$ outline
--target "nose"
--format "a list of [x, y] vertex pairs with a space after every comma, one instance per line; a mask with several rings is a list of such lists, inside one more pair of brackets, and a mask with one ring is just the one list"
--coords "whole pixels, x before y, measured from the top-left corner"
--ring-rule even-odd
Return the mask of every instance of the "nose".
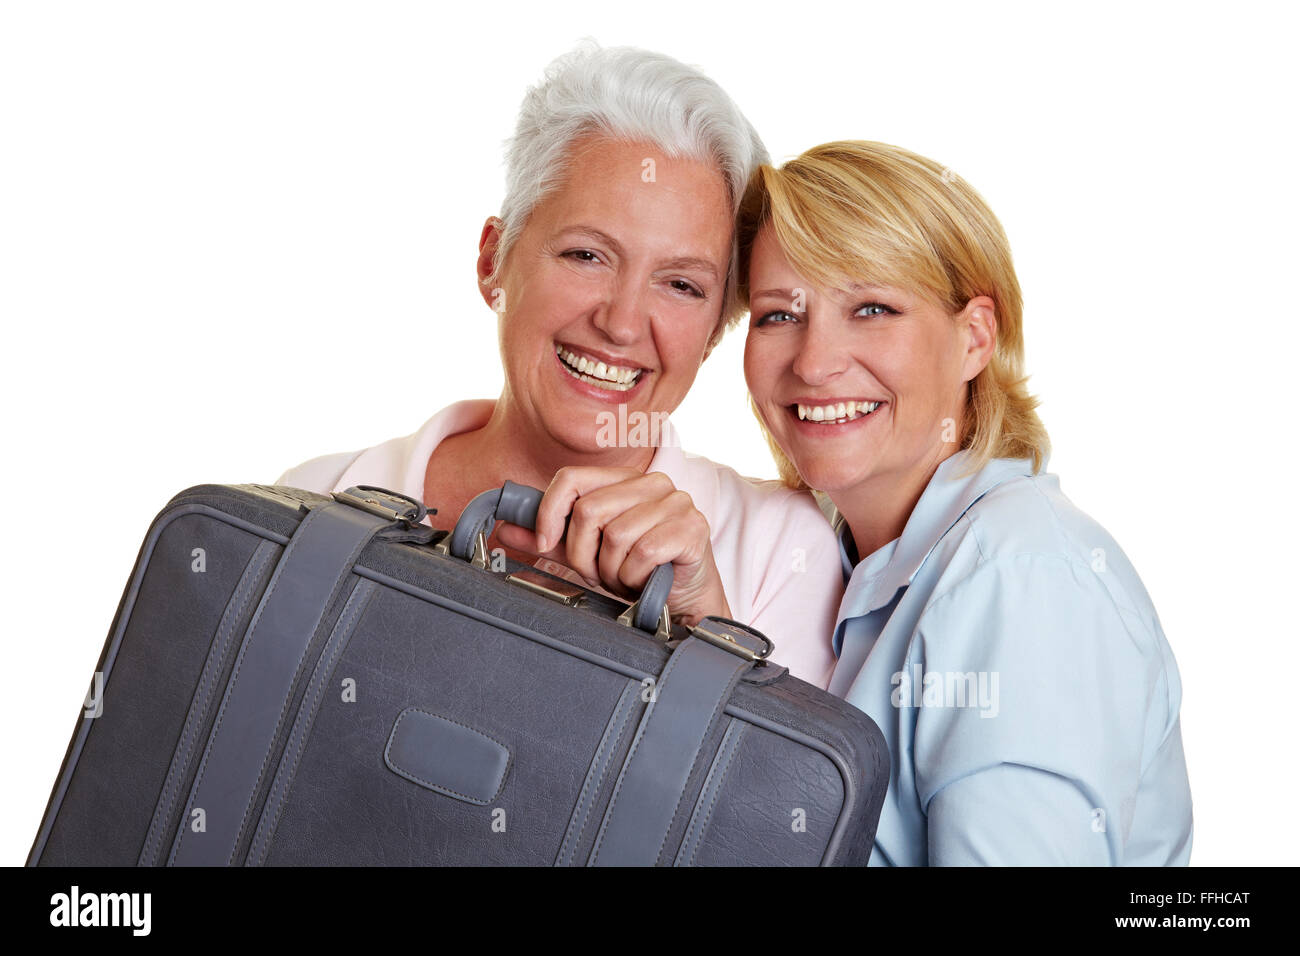
[[592, 320], [594, 326], [605, 334], [612, 343], [620, 345], [630, 345], [642, 337], [649, 325], [649, 314], [645, 301], [646, 283], [620, 280], [612, 285], [597, 307]]
[[848, 353], [843, 343], [837, 339], [830, 324], [806, 322], [799, 336], [798, 347], [791, 366], [792, 372], [809, 385], [818, 386], [830, 381], [848, 368]]

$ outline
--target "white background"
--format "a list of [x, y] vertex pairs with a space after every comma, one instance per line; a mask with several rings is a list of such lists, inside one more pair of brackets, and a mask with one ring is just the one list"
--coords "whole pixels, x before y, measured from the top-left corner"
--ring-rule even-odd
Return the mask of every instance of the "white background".
[[[195, 483], [271, 481], [292, 463], [409, 433], [450, 400], [496, 396], [500, 382], [493, 315], [477, 296], [473, 267], [480, 226], [502, 199], [501, 148], [525, 88], [581, 37], [656, 49], [702, 67], [739, 101], [779, 162], [819, 142], [850, 137], [897, 143], [941, 161], [981, 190], [1008, 229], [1027, 300], [1028, 361], [1065, 491], [1122, 542], [1152, 594], [1183, 676], [1182, 730], [1196, 811], [1193, 864], [1295, 863], [1300, 841], [1283, 810], [1296, 800], [1297, 652], [1294, 381], [1298, 353], [1295, 22], [1283, 4], [943, 4], [655, 2], [643, 4], [364, 3], [5, 3], [0, 12], [0, 319], [3, 331], [3, 662], [0, 863], [21, 864], [33, 838], [116, 604], [150, 520], [174, 493]], [[687, 447], [757, 476], [776, 474], [746, 408], [737, 332], [710, 358], [675, 421]]]

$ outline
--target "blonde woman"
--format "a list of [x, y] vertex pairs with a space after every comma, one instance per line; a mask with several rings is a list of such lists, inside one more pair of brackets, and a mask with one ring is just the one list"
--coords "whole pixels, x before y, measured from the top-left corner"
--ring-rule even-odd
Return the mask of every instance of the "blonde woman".
[[1003, 229], [978, 194], [939, 164], [896, 147], [871, 142], [838, 142], [816, 147], [778, 169], [762, 165], [751, 181], [738, 218], [742, 294], [751, 309], [744, 365], [751, 396], [788, 486], [821, 490], [834, 506], [847, 586], [832, 641], [838, 657], [829, 687], [871, 715], [889, 738], [894, 766], [871, 863], [879, 865], [1015, 864], [1186, 865], [1191, 849], [1191, 802], [1179, 727], [1180, 683], [1175, 661], [1141, 580], [1115, 541], [1062, 493], [1056, 477], [1045, 472], [1049, 441], [1024, 384], [1021, 293]]

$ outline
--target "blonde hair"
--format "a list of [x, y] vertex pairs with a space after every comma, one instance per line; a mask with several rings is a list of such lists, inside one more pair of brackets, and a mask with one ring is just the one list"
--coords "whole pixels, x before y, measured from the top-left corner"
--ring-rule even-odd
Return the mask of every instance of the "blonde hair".
[[[740, 205], [736, 232], [740, 259], [738, 293], [743, 303], [749, 300], [749, 262], [757, 232], [769, 223], [782, 250], [794, 269], [811, 282], [838, 289], [852, 283], [891, 285], [935, 299], [955, 316], [976, 295], [994, 300], [997, 323], [995, 350], [987, 366], [970, 382], [966, 415], [961, 428], [961, 447], [969, 452], [968, 474], [995, 458], [1032, 458], [1035, 473], [1042, 469], [1051, 448], [1047, 433], [1035, 410], [1039, 402], [1029, 394], [1023, 364], [1022, 296], [1005, 231], [978, 192], [944, 166], [899, 147], [869, 141], [839, 141], [816, 146], [778, 168], [763, 164], [755, 171]], [[751, 406], [764, 432], [785, 485], [808, 488], [768, 430], [751, 398]]]

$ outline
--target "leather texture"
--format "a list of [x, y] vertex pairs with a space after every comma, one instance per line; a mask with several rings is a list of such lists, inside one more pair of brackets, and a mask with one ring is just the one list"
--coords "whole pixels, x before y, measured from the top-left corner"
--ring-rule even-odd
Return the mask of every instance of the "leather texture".
[[271, 570], [275, 567], [273, 560], [281, 549], [271, 542], [263, 541], [255, 550], [223, 614], [209, 652], [176, 747], [139, 861], [142, 866], [156, 865], [161, 854], [172, 844], [183, 808], [180, 801], [188, 794], [195, 767], [203, 749], [217, 705], [221, 700], [234, 650], [239, 647], [238, 636], [244, 632]]
[[[865, 865], [888, 780], [888, 758], [880, 731], [857, 709], [771, 665], [754, 665], [678, 630], [676, 649], [616, 620], [627, 605], [593, 591], [569, 608], [505, 580], [520, 564], [486, 571], [434, 551], [425, 536], [306, 490], [210, 484], [183, 491], [162, 511], [148, 533], [96, 668], [104, 680], [102, 714], [79, 716], [28, 861], [31, 866], [164, 864], [179, 833], [177, 863], [269, 865], [583, 865], [608, 862], [668, 865]], [[291, 605], [296, 624], [273, 627], [297, 553], [317, 554]], [[324, 545], [306, 543], [333, 509], [347, 509]], [[185, 831], [197, 806], [207, 811], [206, 834]], [[238, 747], [230, 734], [236, 710], [249, 734]]]
[[639, 696], [643, 685], [630, 680], [619, 698], [593, 757], [573, 811], [555, 864], [559, 866], [572, 866], [577, 858], [577, 847], [582, 844], [584, 834], [590, 825], [593, 829], [598, 826], [601, 818], [594, 816], [592, 810], [607, 778], [619, 772], [615, 757], [627, 730], [636, 726], [636, 721], [632, 719], [640, 710]]
[[675, 650], [656, 685], [627, 760], [619, 776], [590, 861], [591, 865], [654, 865], [660, 863], [669, 831], [681, 806], [690, 774], [695, 767], [705, 740], [722, 715], [724, 705], [749, 662], [735, 654], [691, 637]]
[[479, 806], [487, 805], [498, 796], [506, 778], [510, 764], [510, 752], [505, 746], [490, 737], [459, 722], [413, 707], [405, 710], [398, 716], [385, 751], [385, 763], [393, 771], [406, 779], [442, 794]]
[[315, 719], [329, 677], [359, 618], [376, 587], [372, 582], [361, 579], [353, 589], [322, 653], [317, 662], [282, 755], [244, 865], [259, 865], [264, 862], [277, 823], [295, 775], [305, 742]]
[[[234, 862], [234, 852], [248, 822], [251, 806], [271, 758], [271, 745], [285, 719], [286, 701], [323, 614], [365, 544], [384, 524], [382, 519], [338, 503], [318, 506], [305, 518], [281, 558], [244, 641], [189, 798], [188, 811], [178, 830], [169, 863], [176, 865], [228, 865]], [[202, 814], [203, 829], [194, 826], [195, 812]]]
[[685, 835], [674, 859], [674, 866], [693, 866], [703, 834], [708, 829], [722, 784], [727, 778], [732, 759], [748, 725], [733, 718], [728, 721], [727, 728], [710, 768], [703, 787], [697, 800]]

